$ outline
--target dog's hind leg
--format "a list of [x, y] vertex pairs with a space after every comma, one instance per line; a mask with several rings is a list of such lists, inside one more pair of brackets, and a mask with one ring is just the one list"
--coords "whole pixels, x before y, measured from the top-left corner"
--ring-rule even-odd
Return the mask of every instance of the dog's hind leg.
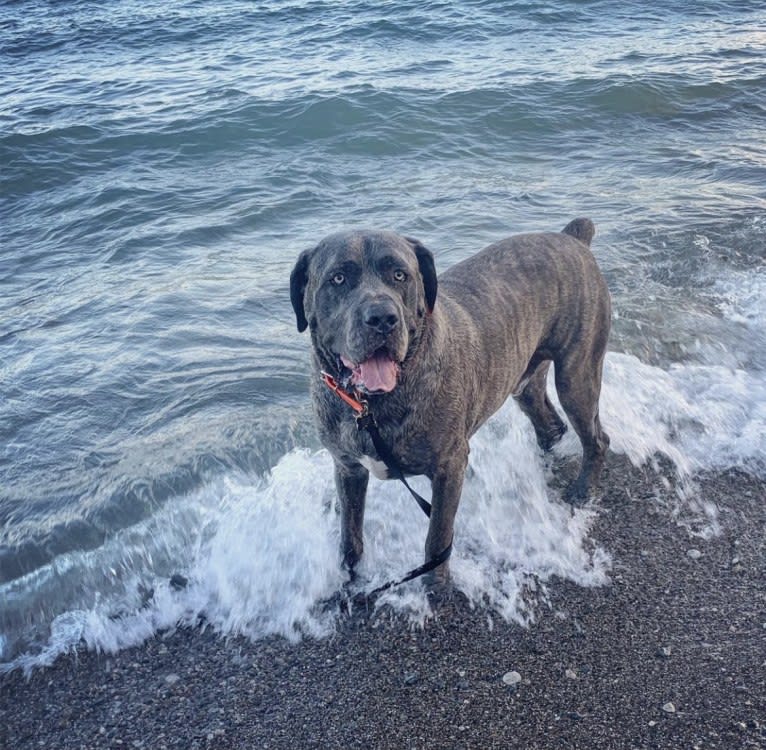
[[515, 397], [521, 409], [530, 420], [534, 428], [538, 443], [543, 450], [548, 451], [559, 441], [566, 431], [567, 427], [548, 398], [546, 390], [547, 373], [551, 364], [550, 360], [545, 360], [538, 365], [520, 394]]
[[583, 450], [582, 466], [579, 475], [566, 492], [566, 499], [573, 504], [581, 504], [587, 500], [591, 489], [596, 485], [599, 479], [609, 444], [609, 438], [602, 428], [599, 417], [599, 398], [600, 394], [603, 362], [605, 352], [602, 347], [600, 351], [580, 350], [555, 362], [555, 378], [557, 391], [562, 406], [581, 441]]

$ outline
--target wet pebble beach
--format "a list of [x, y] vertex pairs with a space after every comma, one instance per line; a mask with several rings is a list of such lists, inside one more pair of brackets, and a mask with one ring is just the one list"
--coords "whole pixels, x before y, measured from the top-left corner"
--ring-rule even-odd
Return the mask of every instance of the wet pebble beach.
[[32, 748], [475, 748], [718, 748], [766, 748], [766, 547], [762, 537], [766, 522], [765, 483], [735, 470], [697, 478], [698, 493], [718, 505], [721, 533], [707, 540], [694, 536], [657, 505], [662, 486], [653, 470], [635, 468], [619, 457], [611, 456], [605, 477], [606, 488], [592, 536], [613, 555], [609, 584], [591, 588], [556, 580], [548, 584], [548, 601], [537, 605], [535, 622], [528, 627], [505, 622], [479, 603], [472, 605], [458, 594], [441, 599], [422, 629], [384, 607], [368, 611], [360, 607], [340, 619], [332, 637], [294, 642], [274, 637], [255, 642], [242, 638], [221, 638], [209, 628], [187, 628], [160, 633], [143, 645], [113, 654], [77, 651], [25, 677], [20, 670], [4, 677], [0, 686], [0, 748]]
[[[445, 1], [163, 0], [24, 0], [0, 6], [0, 750], [243, 749], [766, 750], [766, 56], [763, 2], [597, 0]], [[573, 428], [546, 454], [513, 397], [473, 436], [455, 527], [451, 590], [427, 595], [421, 580], [387, 590], [375, 603], [361, 598], [422, 563], [428, 522], [398, 482], [370, 480], [364, 514], [364, 553], [351, 586], [339, 559], [340, 531], [332, 456], [321, 445], [312, 407], [311, 328], [300, 333], [291, 303], [290, 277], [299, 257], [331, 232], [387, 228], [424, 244], [441, 274], [492, 243], [520, 233], [561, 230], [577, 217], [590, 217], [597, 229], [590, 248], [611, 292], [612, 316], [598, 415], [611, 441], [599, 500], [573, 512], [561, 499], [582, 454]], [[391, 387], [397, 364], [377, 356], [366, 361]], [[497, 370], [473, 345], [464, 354], [481, 374]], [[455, 407], [424, 388], [420, 392], [438, 416]], [[549, 398], [557, 406], [555, 378], [566, 378], [566, 367], [550, 373]], [[518, 319], [497, 335], [526, 336]], [[411, 485], [431, 500], [426, 476]], [[434, 383], [449, 355], [434, 363]]]

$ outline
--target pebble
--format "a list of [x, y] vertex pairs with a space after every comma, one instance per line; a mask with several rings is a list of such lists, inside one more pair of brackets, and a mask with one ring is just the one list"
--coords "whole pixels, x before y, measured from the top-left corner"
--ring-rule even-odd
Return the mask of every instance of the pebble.
[[515, 671], [510, 671], [503, 674], [502, 681], [507, 685], [512, 686], [518, 684], [522, 678], [519, 672]]
[[570, 679], [574, 680], [578, 677], [576, 672], [575, 671], [571, 669], [567, 669], [565, 672], [565, 676]]
[[408, 686], [414, 685], [418, 680], [419, 676], [417, 672], [411, 672], [404, 675], [404, 684]]
[[180, 675], [172, 673], [165, 676], [165, 680], [166, 684], [170, 685], [174, 685], [180, 681]]
[[676, 708], [672, 702], [668, 702], [662, 706], [662, 710], [666, 712], [667, 713], [674, 713], [676, 712]]
[[702, 554], [698, 549], [692, 548], [688, 550], [687, 551], [687, 556], [692, 559], [695, 560], [699, 559], [702, 555]]
[[672, 651], [672, 647], [668, 646], [663, 646], [657, 650], [656, 655], [660, 657], [667, 658], [671, 657]]

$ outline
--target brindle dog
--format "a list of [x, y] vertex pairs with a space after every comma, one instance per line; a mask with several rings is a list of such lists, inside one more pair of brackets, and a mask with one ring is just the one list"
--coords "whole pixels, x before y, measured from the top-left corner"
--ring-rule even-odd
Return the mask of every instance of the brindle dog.
[[[366, 432], [357, 430], [353, 411], [319, 380], [320, 371], [328, 372], [349, 389], [364, 392], [381, 434], [405, 475], [426, 475], [432, 482], [433, 506], [425, 548], [426, 561], [433, 559], [450, 544], [469, 453], [469, 438], [512, 394], [531, 421], [541, 448], [550, 449], [567, 429], [546, 395], [546, 375], [552, 361], [559, 400], [583, 445], [581, 472], [566, 493], [572, 503], [583, 503], [599, 479], [609, 441], [599, 421], [599, 394], [611, 317], [609, 291], [589, 247], [596, 228], [589, 219], [576, 219], [560, 233], [529, 233], [505, 239], [457, 264], [437, 278], [432, 253], [418, 241], [387, 231], [357, 231], [332, 235], [300, 255], [291, 275], [291, 299], [300, 332], [309, 327], [313, 349], [312, 395], [321, 439], [333, 457], [341, 511], [341, 555], [351, 571], [363, 552], [363, 520], [369, 472], [386, 479], [389, 474]], [[433, 583], [447, 581], [448, 562], [433, 573]]]

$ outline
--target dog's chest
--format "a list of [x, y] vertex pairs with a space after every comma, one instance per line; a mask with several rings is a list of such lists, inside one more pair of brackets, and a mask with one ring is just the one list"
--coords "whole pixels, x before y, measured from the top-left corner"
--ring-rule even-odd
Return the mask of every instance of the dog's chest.
[[[429, 454], [427, 449], [428, 443], [424, 436], [414, 440], [410, 430], [398, 428], [391, 429], [390, 425], [379, 426], [380, 439], [397, 466], [406, 475], [426, 474], [429, 464], [427, 458]], [[350, 454], [375, 477], [382, 480], [389, 479], [393, 476], [388, 466], [379, 453], [369, 433], [363, 429], [359, 431], [355, 425], [344, 424], [337, 434], [337, 439], [347, 455]]]
[[384, 459], [374, 444], [370, 435], [363, 431], [357, 435], [358, 443], [359, 463], [379, 479], [390, 479], [396, 476], [398, 469], [408, 476], [428, 474], [430, 465], [430, 444], [426, 435], [404, 428], [385, 429], [383, 426], [380, 430], [380, 439], [394, 463], [393, 473], [387, 464], [388, 456]]
[[378, 479], [384, 480], [389, 478], [389, 472], [388, 468], [384, 462], [366, 455], [362, 455], [359, 462]]
[[[369, 432], [358, 427], [352, 411], [333, 394], [319, 391], [315, 400], [322, 441], [334, 455], [356, 461], [378, 479], [391, 479], [392, 475], [376, 448]], [[409, 408], [406, 404], [400, 408], [384, 410], [374, 403], [371, 407], [382, 440], [398, 467], [407, 475], [429, 474], [431, 464], [432, 448], [426, 425], [413, 419]]]

